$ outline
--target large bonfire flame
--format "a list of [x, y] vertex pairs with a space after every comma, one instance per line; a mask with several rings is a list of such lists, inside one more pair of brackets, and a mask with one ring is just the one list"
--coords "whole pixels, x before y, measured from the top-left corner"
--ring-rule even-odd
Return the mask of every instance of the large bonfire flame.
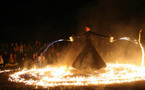
[[58, 67], [46, 66], [48, 67], [40, 69], [33, 67], [35, 68], [29, 69], [31, 70], [24, 69], [21, 71], [15, 72], [15, 73], [10, 75], [9, 80], [15, 82], [21, 82], [26, 84], [27, 85], [41, 86], [45, 87], [58, 86], [74, 86], [97, 85], [101, 85], [117, 83], [129, 82], [141, 80], [145, 80], [145, 76], [144, 57], [144, 49], [141, 43], [140, 44], [141, 32], [140, 30], [139, 35], [139, 42], [138, 42], [142, 50], [142, 59], [141, 66], [139, 66], [128, 64], [124, 64], [114, 63], [116, 64], [107, 63], [107, 67], [105, 69], [97, 71], [89, 72], [83, 72], [75, 69], [71, 67], [62, 66]]

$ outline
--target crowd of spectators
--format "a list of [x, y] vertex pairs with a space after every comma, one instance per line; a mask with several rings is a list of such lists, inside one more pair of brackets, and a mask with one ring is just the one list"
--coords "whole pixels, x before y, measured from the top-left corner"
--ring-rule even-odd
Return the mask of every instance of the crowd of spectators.
[[[54, 46], [53, 44], [49, 49], [49, 52], [45, 53], [45, 55], [43, 55], [43, 52], [46, 47], [47, 47], [47, 43], [43, 43], [39, 41], [35, 41], [33, 44], [27, 43], [29, 44], [21, 43], [22, 42], [18, 43], [17, 42], [15, 43], [2, 43], [0, 49], [0, 69], [3, 69], [10, 68], [10, 69], [19, 67], [22, 68], [26, 67], [29, 68], [33, 66], [33, 65], [37, 65], [40, 66], [40, 61], [43, 65], [44, 62], [46, 64], [44, 65], [51, 64], [55, 63], [54, 59], [51, 59], [55, 57], [55, 58], [58, 57], [59, 53], [57, 49], [57, 51], [55, 50], [58, 46], [61, 47], [58, 45], [59, 43]], [[55, 60], [57, 60], [56, 58]]]
[[[63, 44], [57, 43], [50, 46], [50, 47], [44, 55], [43, 54], [44, 49], [47, 47], [47, 43], [43, 42], [43, 43], [39, 41], [35, 41], [30, 44], [30, 43], [25, 44], [27, 43], [18, 42], [20, 43], [14, 42], [16, 43], [1, 43], [0, 46], [0, 69], [15, 68], [19, 67], [22, 68], [27, 67], [25, 68], [30, 68], [34, 66], [40, 66], [40, 63], [42, 64], [41, 66], [44, 66], [49, 64], [53, 64], [57, 63], [58, 58], [61, 56], [62, 56], [61, 53], [66, 47], [65, 46], [67, 45]], [[122, 41], [113, 43], [109, 43], [109, 41], [101, 39], [93, 39], [93, 42], [96, 48], [96, 49], [105, 61], [105, 62], [109, 62], [114, 60], [115, 62], [119, 60], [126, 59], [130, 57], [133, 57], [133, 59], [135, 54], [137, 58], [136, 52], [132, 50], [136, 50], [138, 49], [138, 46], [136, 46], [133, 44], [126, 41], [124, 42]], [[77, 45], [75, 45], [77, 51], [78, 47], [81, 47], [81, 41], [78, 41]], [[74, 45], [73, 43], [72, 45]], [[132, 49], [133, 47], [134, 49]], [[136, 47], [137, 49], [135, 49]], [[140, 51], [139, 49], [138, 51]], [[132, 45], [132, 48], [131, 47]], [[131, 59], [132, 61], [132, 58]]]

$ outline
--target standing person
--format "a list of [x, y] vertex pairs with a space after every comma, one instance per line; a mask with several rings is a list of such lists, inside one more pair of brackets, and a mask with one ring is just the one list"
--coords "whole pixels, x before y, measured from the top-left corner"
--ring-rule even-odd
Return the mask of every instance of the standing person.
[[41, 60], [41, 62], [45, 61], [45, 57], [44, 57], [43, 53], [40, 53], [40, 56], [38, 58], [39, 63]]
[[[19, 62], [19, 67], [24, 68], [25, 61], [26, 63], [27, 61], [26, 60], [27, 54], [25, 52], [24, 54], [21, 58]], [[25, 64], [29, 65], [27, 63]]]
[[48, 64], [53, 64], [53, 61], [51, 53], [48, 53], [48, 59], [47, 57], [48, 61]]
[[40, 56], [38, 57], [38, 61], [41, 65], [39, 66], [43, 65], [41, 66], [45, 66], [47, 63], [45, 59], [45, 55], [44, 57], [43, 53], [40, 53]]
[[19, 50], [21, 56], [23, 53], [23, 46], [21, 42], [20, 44], [20, 47]]
[[41, 46], [42, 47], [40, 40], [38, 44], [40, 50]]
[[19, 51], [19, 47], [18, 43], [15, 43], [14, 49], [14, 53], [17, 53], [18, 55]]
[[39, 45], [38, 41], [35, 41], [34, 49], [34, 53], [35, 52], [39, 50]]
[[31, 58], [31, 66], [37, 66], [38, 64], [36, 57], [36, 54], [34, 52]]
[[24, 47], [22, 43], [20, 43], [19, 52], [18, 56], [17, 54], [17, 59], [20, 64], [20, 62], [23, 56], [24, 52]]
[[26, 44], [23, 44], [23, 53], [26, 53]]
[[28, 44], [27, 50], [28, 48], [27, 54], [28, 52], [28, 56], [30, 59], [33, 53], [32, 52], [32, 49], [33, 51], [31, 44]]
[[14, 62], [17, 62], [17, 54], [14, 54], [14, 58], [13, 56]]
[[72, 67], [83, 70], [88, 69], [100, 69], [107, 66], [106, 65], [106, 64], [102, 58], [96, 50], [94, 46], [93, 45], [91, 38], [92, 35], [106, 38], [110, 38], [109, 36], [105, 36], [103, 35], [97, 34], [94, 32], [92, 32], [89, 26], [85, 26], [85, 31], [86, 31], [83, 39], [85, 39], [85, 45], [81, 52], [79, 54], [76, 58], [72, 65]]
[[33, 53], [32, 58], [32, 63], [36, 63], [36, 55], [37, 54]]
[[9, 53], [14, 53], [14, 43], [11, 43], [9, 50]]

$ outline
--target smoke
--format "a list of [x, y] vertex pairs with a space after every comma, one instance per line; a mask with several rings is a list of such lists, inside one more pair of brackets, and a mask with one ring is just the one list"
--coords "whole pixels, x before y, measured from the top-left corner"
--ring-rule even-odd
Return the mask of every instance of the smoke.
[[[90, 3], [89, 3], [81, 8], [78, 12], [78, 17], [77, 15], [78, 23], [77, 28], [76, 26], [77, 33], [84, 33], [84, 26], [87, 25], [91, 25], [92, 27], [92, 31], [105, 35], [110, 35], [114, 37], [116, 39], [118, 39], [122, 37], [128, 37], [136, 39], [138, 39], [138, 33], [140, 29], [143, 29], [141, 41], [144, 45], [145, 36], [143, 36], [145, 32], [144, 31], [145, 28], [144, 25], [145, 18], [143, 16], [145, 15], [144, 10], [145, 6], [143, 6], [143, 1], [141, 0], [130, 0], [126, 1], [120, 0], [96, 0]], [[106, 63], [110, 63], [114, 62], [125, 63], [140, 65], [141, 65], [141, 56], [142, 56], [140, 47], [132, 42], [128, 41], [117, 41], [113, 43], [109, 43], [109, 40], [92, 37], [92, 41], [97, 50], [102, 57]], [[74, 61], [82, 49], [84, 44], [83, 42], [78, 41], [71, 43], [74, 45], [68, 44], [70, 45], [66, 46], [62, 53], [62, 54], [58, 61], [58, 65], [64, 65], [71, 66]], [[92, 58], [88, 58], [88, 60], [90, 59]]]
[[[123, 37], [128, 37], [136, 39], [138, 39], [138, 34], [140, 29], [143, 29], [141, 41], [143, 44], [144, 47], [145, 36], [143, 35], [145, 34], [144, 29], [145, 31], [144, 22], [145, 20], [144, 15], [145, 15], [144, 11], [145, 7], [143, 4], [144, 3], [143, 0], [130, 0], [126, 1], [122, 0], [96, 0], [90, 3], [89, 3], [80, 9], [78, 15], [78, 28], [77, 26], [78, 33], [82, 32], [84, 30], [84, 26], [87, 25], [93, 25], [92, 30], [100, 34], [109, 35], [113, 36], [116, 39]], [[111, 44], [109, 41], [105, 40], [95, 39], [94, 41], [93, 39], [94, 45], [95, 45], [97, 50], [105, 61], [108, 62], [115, 62], [128, 63], [140, 65], [141, 63], [141, 55], [142, 57], [140, 46], [128, 41], [117, 41]], [[97, 46], [96, 44], [97, 42]]]
[[[80, 10], [78, 16], [78, 30], [82, 29], [85, 26], [83, 25], [89, 24], [93, 26], [93, 30], [94, 30], [100, 33], [108, 33], [112, 34], [114, 31], [116, 35], [116, 32], [121, 33], [127, 31], [134, 32], [136, 29], [136, 31], [141, 28], [143, 28], [142, 25], [143, 27], [142, 23], [145, 21], [143, 20], [145, 19], [141, 18], [144, 13], [140, 13], [143, 12], [142, 8], [140, 8], [141, 2], [142, 4], [141, 0], [132, 1], [132, 0], [125, 1], [119, 0], [98, 0], [91, 3], [89, 3], [81, 9]], [[127, 27], [132, 27], [131, 30], [128, 30]], [[139, 8], [139, 12], [138, 10]]]
[[66, 46], [65, 46], [64, 50], [60, 53], [63, 53], [60, 55], [63, 55], [59, 58], [58, 62], [58, 66], [59, 65], [71, 66], [75, 60], [76, 58], [79, 54], [84, 46], [83, 44], [79, 44], [83, 41], [75, 41], [70, 43]]

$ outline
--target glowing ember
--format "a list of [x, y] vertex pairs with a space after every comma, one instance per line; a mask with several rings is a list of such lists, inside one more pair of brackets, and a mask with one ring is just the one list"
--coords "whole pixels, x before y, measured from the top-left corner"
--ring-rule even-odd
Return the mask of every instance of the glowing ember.
[[33, 85], [46, 87], [53, 86], [57, 86], [64, 85], [62, 86], [75, 85], [91, 85], [108, 84], [116, 83], [129, 82], [139, 80], [145, 80], [145, 69], [144, 67], [140, 67], [135, 65], [125, 64], [121, 64], [115, 63], [117, 64], [107, 64], [107, 66], [105, 69], [105, 71], [101, 70], [100, 72], [96, 71], [93, 73], [82, 74], [77, 71], [76, 69], [63, 67], [47, 67], [42, 69], [38, 69], [34, 68], [30, 70], [25, 69], [19, 72], [17, 72], [13, 74], [11, 74], [9, 80], [15, 82], [20, 82], [24, 83], [28, 85]]
[[20, 68], [12, 70], [0, 70], [0, 73], [5, 73], [9, 72], [16, 71], [20, 70]]
[[9, 72], [14, 70], [3, 70], [1, 71], [0, 72], [0, 73]]

